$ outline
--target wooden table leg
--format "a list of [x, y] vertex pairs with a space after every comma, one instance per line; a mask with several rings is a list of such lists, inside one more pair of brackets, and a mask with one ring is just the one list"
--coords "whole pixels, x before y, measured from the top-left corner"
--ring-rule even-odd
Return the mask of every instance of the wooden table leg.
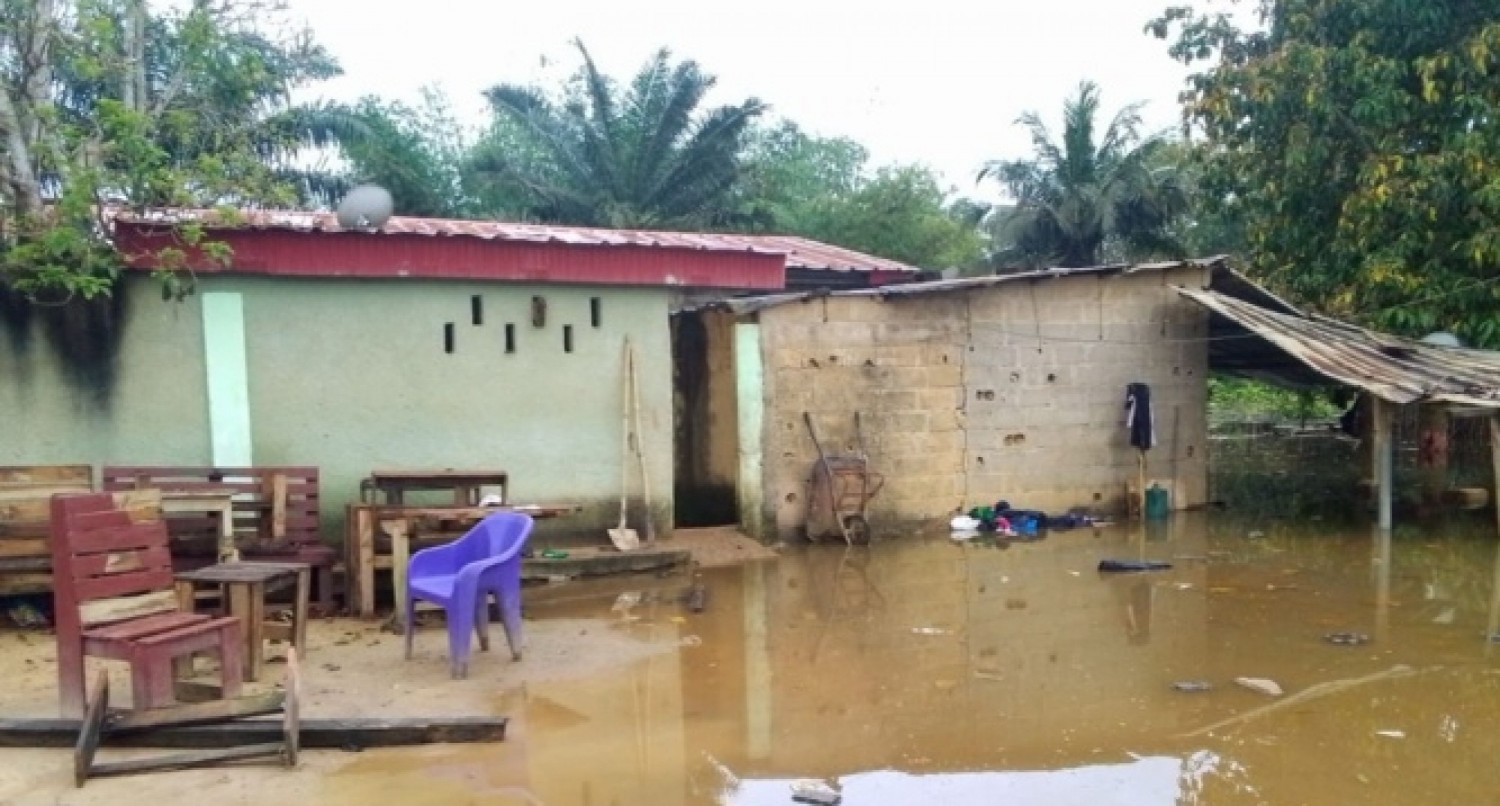
[[305, 567], [297, 572], [297, 579], [295, 597], [293, 608], [293, 646], [297, 655], [306, 656], [306, 638], [311, 582], [311, 568]]
[[237, 562], [241, 559], [234, 541], [233, 520], [233, 502], [226, 502], [224, 506], [217, 511], [220, 525], [218, 558], [219, 562]]
[[402, 624], [404, 630], [411, 626], [405, 624], [406, 584], [410, 550], [409, 539], [409, 524], [406, 520], [386, 521], [382, 524], [392, 540], [392, 564], [395, 610], [398, 622]]
[[370, 618], [375, 615], [375, 534], [376, 528], [374, 515], [370, 508], [359, 508], [355, 514], [356, 522], [358, 569], [358, 603], [350, 608], [356, 611], [361, 617]]
[[248, 634], [253, 640], [248, 648], [246, 667], [249, 673], [245, 676], [247, 681], [257, 681], [263, 672], [265, 655], [265, 628], [266, 620], [265, 605], [266, 587], [265, 583], [253, 583], [249, 586], [249, 614], [247, 618], [248, 623], [254, 626], [253, 634]]
[[[179, 611], [187, 613], [195, 612], [196, 603], [195, 598], [195, 584], [190, 581], [176, 580], [174, 586]], [[193, 673], [193, 666], [194, 654], [190, 653], [173, 659], [172, 667], [174, 679], [191, 677]]]
[[262, 668], [264, 656], [263, 641], [264, 624], [263, 613], [263, 586], [251, 583], [233, 582], [228, 584], [230, 613], [239, 619], [243, 630], [245, 651], [244, 662], [244, 680], [251, 682], [258, 681]]

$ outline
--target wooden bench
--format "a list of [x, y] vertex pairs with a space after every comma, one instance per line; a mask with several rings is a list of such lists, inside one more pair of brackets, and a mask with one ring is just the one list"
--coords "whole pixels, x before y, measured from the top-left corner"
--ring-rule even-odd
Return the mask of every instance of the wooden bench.
[[[295, 466], [221, 467], [146, 466], [106, 466], [103, 470], [103, 488], [108, 491], [160, 489], [165, 495], [223, 493], [232, 495], [233, 544], [245, 560], [308, 564], [314, 572], [320, 610], [332, 612], [332, 572], [337, 552], [323, 541], [320, 532], [319, 470], [315, 467]], [[174, 555], [192, 560], [179, 565], [199, 566], [215, 562], [219, 556], [222, 522], [214, 512], [167, 512], [165, 518], [173, 540]]]
[[85, 493], [93, 490], [91, 465], [0, 466], [0, 595], [48, 593], [52, 591], [50, 532], [50, 497], [57, 493]]

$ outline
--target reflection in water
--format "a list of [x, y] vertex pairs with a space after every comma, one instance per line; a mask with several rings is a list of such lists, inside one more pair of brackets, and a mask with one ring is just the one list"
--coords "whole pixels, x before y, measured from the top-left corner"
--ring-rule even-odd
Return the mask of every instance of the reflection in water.
[[[666, 654], [603, 674], [526, 686], [499, 706], [518, 720], [512, 739], [497, 747], [426, 748], [417, 754], [370, 754], [328, 782], [332, 801], [370, 791], [411, 802], [461, 802], [453, 788], [483, 802], [570, 804], [786, 804], [795, 778], [821, 778], [838, 783], [849, 806], [892, 803], [1400, 803], [1493, 801], [1493, 759], [1500, 750], [1500, 673], [1481, 634], [1500, 618], [1500, 560], [1490, 521], [1396, 534], [1289, 524], [1244, 523], [1182, 517], [1163, 528], [1080, 530], [1009, 546], [912, 538], [863, 547], [810, 547], [788, 551], [776, 563], [704, 573], [714, 605], [699, 615], [673, 605], [673, 580], [632, 581], [652, 603], [628, 629], [699, 639]], [[529, 618], [608, 616], [620, 582], [591, 598], [588, 583], [567, 601], [528, 600]], [[1276, 701], [1232, 684], [1240, 676], [1271, 678], [1289, 693], [1317, 693], [1286, 708], [1258, 710]], [[1104, 556], [1173, 561], [1169, 572], [1101, 576], [1094, 568]], [[1323, 636], [1340, 631], [1368, 632], [1374, 640], [1363, 646], [1333, 646]], [[1371, 677], [1399, 663], [1425, 671], [1420, 675]], [[1175, 692], [1178, 680], [1208, 680], [1208, 692]]]

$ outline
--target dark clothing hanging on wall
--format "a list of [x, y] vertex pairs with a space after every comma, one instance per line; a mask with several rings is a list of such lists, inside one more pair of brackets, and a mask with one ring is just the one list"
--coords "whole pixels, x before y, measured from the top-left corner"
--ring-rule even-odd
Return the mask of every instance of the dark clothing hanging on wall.
[[1125, 405], [1126, 413], [1125, 424], [1129, 432], [1131, 446], [1145, 450], [1154, 447], [1156, 443], [1150, 388], [1146, 383], [1132, 383], [1127, 386]]

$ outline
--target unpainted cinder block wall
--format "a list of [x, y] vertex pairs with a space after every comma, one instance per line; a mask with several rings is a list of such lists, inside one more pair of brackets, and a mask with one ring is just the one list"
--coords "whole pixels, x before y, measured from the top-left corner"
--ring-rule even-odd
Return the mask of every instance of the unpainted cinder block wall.
[[764, 516], [780, 539], [797, 535], [806, 524], [809, 480], [817, 455], [802, 418], [811, 413], [829, 450], [854, 448], [854, 412], [860, 411], [871, 466], [888, 480], [869, 508], [876, 531], [908, 528], [1002, 499], [1015, 506], [1058, 511], [1080, 506], [1121, 513], [1137, 476], [1137, 454], [1124, 427], [1125, 385], [1140, 381], [1151, 385], [1159, 444], [1147, 454], [1147, 480], [1169, 486], [1176, 508], [1202, 503], [1206, 495], [1206, 442], [1207, 313], [1172, 290], [1175, 285], [1203, 287], [1208, 270], [1187, 267], [1125, 274], [1091, 274], [1016, 281], [987, 287], [895, 297], [836, 295], [769, 308], [759, 313], [765, 370]]

